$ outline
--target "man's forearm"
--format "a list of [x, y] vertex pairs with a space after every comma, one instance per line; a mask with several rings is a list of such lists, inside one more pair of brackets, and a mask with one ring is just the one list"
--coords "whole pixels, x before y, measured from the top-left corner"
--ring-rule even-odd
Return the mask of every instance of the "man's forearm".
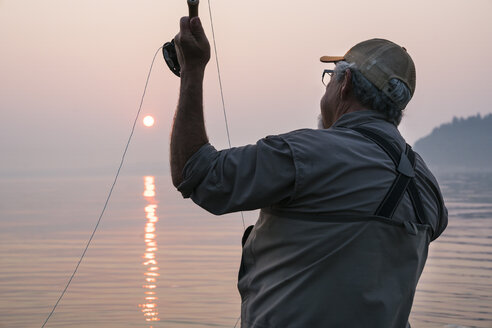
[[200, 69], [194, 70], [185, 70], [181, 72], [181, 77], [180, 94], [177, 109], [175, 114], [171, 136], [170, 155], [170, 162], [172, 179], [174, 186], [178, 186], [182, 181], [182, 174], [184, 166], [189, 158], [202, 146], [208, 142], [208, 138], [206, 134], [203, 111], [203, 86], [204, 70]]

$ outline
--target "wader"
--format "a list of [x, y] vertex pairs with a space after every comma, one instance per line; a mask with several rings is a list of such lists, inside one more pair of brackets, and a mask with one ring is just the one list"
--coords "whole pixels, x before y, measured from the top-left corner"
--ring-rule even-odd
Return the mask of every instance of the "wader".
[[[389, 142], [381, 132], [359, 126], [352, 129], [379, 145], [393, 161], [397, 175], [374, 214], [363, 217], [344, 217], [318, 216], [290, 212], [275, 208], [262, 208], [257, 224], [247, 228], [242, 238], [243, 252], [238, 280], [238, 287], [242, 300], [242, 327], [255, 328], [261, 327], [298, 328], [355, 327], [396, 328], [409, 327], [408, 320], [416, 287], [426, 261], [432, 230], [427, 220], [415, 179], [415, 154], [408, 144], [403, 152]], [[416, 216], [403, 220], [394, 219], [393, 215], [405, 193], [409, 195]], [[294, 239], [297, 248], [291, 247], [289, 241]], [[300, 250], [298, 245], [310, 245]]]

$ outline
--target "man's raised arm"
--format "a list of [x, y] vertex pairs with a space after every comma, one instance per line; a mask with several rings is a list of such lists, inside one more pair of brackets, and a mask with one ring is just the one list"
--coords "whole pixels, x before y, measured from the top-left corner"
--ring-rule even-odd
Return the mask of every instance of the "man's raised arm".
[[185, 165], [189, 158], [205, 144], [209, 141], [205, 129], [203, 110], [203, 81], [205, 68], [210, 58], [210, 46], [200, 21], [199, 17], [193, 17], [190, 21], [190, 17], [182, 17], [180, 21], [180, 32], [174, 37], [179, 62], [181, 67], [181, 79], [179, 99], [177, 108], [174, 119], [171, 136], [170, 155], [170, 162], [172, 179], [174, 186], [178, 186], [183, 180], [182, 173]]

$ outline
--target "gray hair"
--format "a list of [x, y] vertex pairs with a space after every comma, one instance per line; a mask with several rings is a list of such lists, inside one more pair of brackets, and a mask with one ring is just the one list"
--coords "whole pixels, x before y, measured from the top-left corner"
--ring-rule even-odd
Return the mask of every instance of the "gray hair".
[[404, 109], [412, 97], [409, 89], [401, 80], [394, 78], [389, 81], [389, 95], [378, 89], [360, 73], [355, 64], [351, 63], [350, 64], [344, 61], [339, 61], [336, 65], [334, 74], [337, 82], [339, 82], [343, 80], [346, 70], [350, 69], [352, 76], [352, 84], [354, 96], [362, 105], [366, 106], [370, 109], [383, 113], [388, 121], [398, 125], [401, 121]]

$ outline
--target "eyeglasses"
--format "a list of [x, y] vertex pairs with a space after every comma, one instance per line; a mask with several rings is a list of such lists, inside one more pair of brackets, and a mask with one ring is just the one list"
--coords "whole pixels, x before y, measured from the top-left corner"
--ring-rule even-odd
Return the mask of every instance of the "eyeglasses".
[[334, 72], [334, 70], [330, 69], [326, 69], [323, 71], [322, 78], [322, 82], [324, 86], [328, 86], [327, 85], [329, 81], [326, 77], [327, 75], [331, 78], [333, 76]]

